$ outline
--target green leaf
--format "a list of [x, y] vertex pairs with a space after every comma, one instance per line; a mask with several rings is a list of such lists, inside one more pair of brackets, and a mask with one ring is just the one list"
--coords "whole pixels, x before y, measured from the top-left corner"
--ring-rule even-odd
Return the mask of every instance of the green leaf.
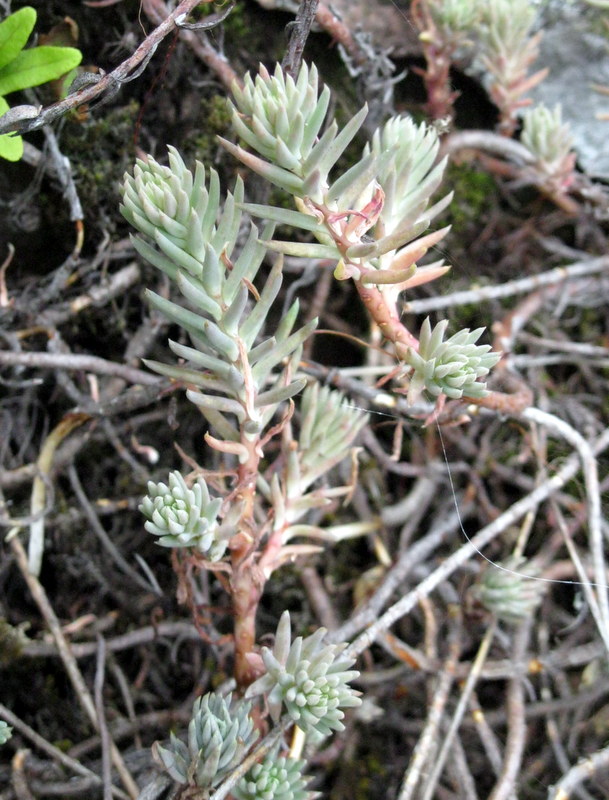
[[25, 46], [36, 22], [36, 11], [31, 7], [24, 7], [9, 16], [0, 23], [0, 69], [12, 61], [21, 51]]
[[276, 405], [292, 397], [302, 391], [305, 387], [307, 383], [307, 379], [301, 378], [294, 381], [286, 386], [279, 386], [260, 394], [255, 400], [255, 407], [258, 408], [270, 405]]
[[325, 233], [325, 227], [314, 216], [297, 211], [260, 204], [250, 203], [243, 203], [239, 208], [253, 216], [270, 220], [279, 223], [318, 233]]
[[312, 150], [303, 167], [304, 174], [308, 175], [313, 169], [319, 170], [320, 174], [325, 177], [359, 131], [368, 113], [368, 108], [365, 104], [349, 121], [337, 135], [333, 130], [333, 126], [329, 127], [326, 132]]
[[[23, 140], [21, 136], [10, 134], [4, 134], [0, 136], [0, 157], [13, 162], [19, 161], [22, 157], [23, 153]], [[4, 98], [0, 96], [0, 117], [9, 110], [9, 106]]]
[[336, 246], [313, 243], [301, 242], [293, 242], [279, 240], [263, 241], [263, 243], [270, 250], [288, 255], [307, 258], [328, 259], [339, 259], [341, 255]]
[[42, 84], [58, 78], [79, 64], [82, 58], [81, 52], [75, 48], [47, 46], [42, 46], [20, 52], [12, 61], [0, 69], [0, 94], [3, 95]]

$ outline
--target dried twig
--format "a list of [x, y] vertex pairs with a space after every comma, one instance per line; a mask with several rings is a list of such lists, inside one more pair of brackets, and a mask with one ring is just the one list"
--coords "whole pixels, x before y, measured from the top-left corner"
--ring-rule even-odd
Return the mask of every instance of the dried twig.
[[[43, 587], [36, 577], [29, 572], [27, 556], [19, 539], [14, 535], [9, 542], [22, 575], [52, 635], [61, 656], [64, 666], [81, 705], [95, 730], [99, 730], [99, 724], [94, 702], [67, 641], [62, 631], [61, 626]], [[139, 789], [125, 765], [122, 757], [115, 745], [110, 744], [112, 760], [129, 795], [135, 800], [139, 793]]]
[[[416, 587], [391, 607], [353, 642], [345, 652], [349, 656], [354, 657], [365, 651], [382, 631], [387, 630], [396, 621], [412, 610], [422, 597], [427, 596], [461, 566], [487, 546], [496, 536], [565, 485], [580, 469], [579, 454], [569, 458], [558, 472], [530, 493], [512, 505], [502, 514], [465, 543]], [[592, 451], [596, 454], [605, 450], [609, 445], [609, 428], [592, 444]]]
[[567, 281], [590, 276], [609, 269], [609, 259], [605, 256], [582, 261], [563, 267], [558, 267], [545, 272], [494, 285], [484, 286], [474, 289], [455, 292], [450, 294], [406, 302], [402, 307], [405, 312], [421, 314], [431, 311], [494, 299], [504, 298], [536, 290], [542, 287], [548, 287], [562, 284]]
[[130, 383], [146, 385], [158, 385], [160, 379], [149, 373], [126, 365], [118, 364], [96, 356], [37, 352], [22, 352], [0, 351], [0, 365], [13, 366], [36, 367], [48, 369], [58, 369], [79, 370], [118, 377], [122, 378]]

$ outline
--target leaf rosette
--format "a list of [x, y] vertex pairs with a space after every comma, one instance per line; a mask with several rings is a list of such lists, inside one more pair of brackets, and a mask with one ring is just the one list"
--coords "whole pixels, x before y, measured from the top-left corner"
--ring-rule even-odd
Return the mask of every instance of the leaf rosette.
[[147, 519], [144, 527], [149, 532], [158, 537], [158, 544], [171, 548], [191, 547], [202, 553], [209, 561], [219, 561], [227, 548], [227, 539], [222, 534], [217, 518], [222, 502], [221, 498], [211, 499], [205, 481], [200, 477], [190, 489], [183, 477], [177, 470], [169, 475], [168, 484], [148, 482], [148, 493], [143, 499], [139, 509]]
[[485, 376], [501, 357], [501, 353], [491, 352], [491, 345], [476, 345], [477, 341], [483, 332], [484, 328], [461, 330], [445, 341], [443, 337], [448, 324], [448, 320], [441, 320], [433, 330], [428, 317], [422, 325], [418, 351], [413, 348], [409, 349], [405, 360], [412, 369], [408, 394], [408, 401], [414, 404], [425, 394], [437, 397], [444, 395], [452, 399], [458, 399], [462, 397], [479, 398], [487, 395], [486, 384], [479, 379]]
[[322, 644], [327, 629], [319, 628], [309, 637], [297, 637], [291, 645], [291, 628], [289, 612], [285, 611], [280, 620], [273, 649], [262, 648], [261, 656], [267, 672], [247, 689], [246, 698], [265, 693], [272, 719], [278, 722], [283, 704], [292, 720], [306, 733], [315, 731], [323, 736], [343, 729], [344, 708], [360, 706], [361, 699], [348, 683], [359, 675], [358, 670], [349, 670], [355, 659], [340, 656], [347, 644], [331, 645]]
[[169, 747], [163, 747], [157, 741], [153, 750], [155, 757], [177, 782], [205, 788], [214, 787], [232, 772], [241, 762], [258, 737], [258, 733], [250, 716], [251, 703], [241, 702], [231, 710], [231, 695], [224, 697], [212, 691], [195, 701], [191, 720], [188, 729], [188, 745], [172, 734]]

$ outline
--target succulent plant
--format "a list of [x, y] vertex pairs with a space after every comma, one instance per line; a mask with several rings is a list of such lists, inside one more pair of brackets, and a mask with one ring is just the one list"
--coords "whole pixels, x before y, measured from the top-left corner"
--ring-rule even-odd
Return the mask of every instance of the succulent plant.
[[[161, 252], [151, 259], [155, 251], [140, 238], [135, 238], [134, 244], [142, 256], [175, 279], [179, 268], [196, 277], [200, 277], [210, 247], [218, 254], [224, 250], [230, 256], [239, 229], [240, 215], [235, 209], [234, 198], [230, 195], [220, 216], [220, 192], [218, 175], [213, 169], [209, 169], [209, 186], [206, 185], [205, 167], [197, 161], [195, 175], [187, 168], [176, 148], [169, 147], [169, 166], [161, 165], [150, 155], [146, 161], [138, 158], [132, 175], [126, 173], [123, 180], [121, 213], [139, 231], [152, 239]], [[236, 201], [242, 200], [243, 184], [238, 179], [235, 190]]]
[[521, 141], [536, 159], [535, 169], [542, 181], [551, 189], [558, 191], [565, 190], [572, 181], [576, 159], [576, 155], [573, 149], [573, 138], [570, 126], [562, 121], [562, 110], [559, 103], [551, 111], [543, 104], [539, 104], [523, 114], [523, 126]]
[[[316, 67], [303, 64], [296, 81], [277, 65], [272, 76], [262, 64], [254, 81], [248, 73], [242, 86], [232, 86], [234, 102], [229, 102], [233, 128], [240, 138], [275, 166], [265, 177], [290, 192], [301, 195], [313, 193], [323, 185], [329, 170], [340, 153], [334, 159], [326, 146], [335, 140], [336, 126], [326, 132], [320, 141], [318, 137], [324, 121], [330, 100], [330, 91], [326, 86], [318, 98], [318, 75]], [[318, 174], [317, 181], [305, 180], [312, 177], [314, 166]], [[320, 162], [322, 153], [326, 157]]]
[[291, 645], [291, 627], [289, 611], [284, 611], [277, 628], [275, 644], [272, 649], [264, 647], [260, 653], [267, 672], [247, 689], [246, 698], [265, 693], [271, 717], [278, 722], [283, 704], [291, 718], [305, 733], [315, 731], [322, 734], [343, 730], [344, 708], [360, 706], [361, 701], [357, 693], [347, 683], [359, 675], [358, 671], [349, 669], [355, 659], [340, 657], [347, 644], [323, 645], [323, 639], [327, 631], [322, 627], [306, 638], [297, 637]]
[[243, 777], [232, 791], [235, 800], [309, 800], [316, 795], [306, 790], [308, 780], [301, 775], [306, 762], [302, 760], [298, 760], [282, 757], [270, 756], [261, 763], [257, 764]]
[[509, 559], [496, 565], [491, 565], [483, 572], [475, 586], [471, 590], [472, 596], [499, 619], [511, 623], [516, 623], [531, 615], [540, 602], [545, 587], [543, 583], [535, 579], [537, 570], [531, 563], [521, 557]]
[[547, 74], [547, 69], [540, 70], [532, 75], [528, 75], [529, 68], [538, 56], [540, 38], [541, 34], [532, 34], [536, 13], [535, 6], [528, 0], [490, 0], [482, 5], [483, 11], [482, 24], [478, 26], [478, 35], [480, 46], [482, 64], [489, 74], [491, 97], [500, 109], [501, 115], [500, 130], [507, 135], [512, 135], [515, 128], [518, 109], [529, 104], [530, 100], [524, 99], [524, 94], [540, 82]]
[[440, 321], [432, 331], [430, 322], [428, 317], [422, 325], [418, 351], [410, 347], [406, 360], [413, 371], [410, 380], [408, 399], [411, 404], [417, 402], [423, 393], [437, 398], [442, 394], [452, 399], [464, 397], [479, 398], [487, 395], [486, 384], [478, 379], [485, 376], [501, 357], [500, 353], [490, 352], [490, 345], [475, 345], [484, 329], [480, 328], [470, 332], [467, 328], [460, 331], [445, 341], [443, 339], [448, 323], [447, 319]]
[[4, 744], [11, 738], [12, 734], [12, 728], [4, 721], [0, 719], [0, 745]]
[[[288, 358], [287, 371], [293, 373], [303, 342], [316, 326], [316, 319], [293, 332], [298, 313], [297, 301], [288, 309], [273, 336], [260, 342], [258, 337], [282, 283], [282, 266], [280, 258], [274, 265], [260, 291], [253, 286], [266, 251], [260, 240], [272, 235], [273, 225], [267, 225], [261, 234], [254, 225], [237, 257], [231, 261], [241, 220], [239, 205], [243, 198], [243, 182], [237, 178], [234, 194], [229, 193], [220, 213], [220, 189], [218, 175], [211, 169], [207, 186], [204, 167], [198, 162], [194, 174], [188, 169], [175, 149], [169, 147], [169, 166], [160, 165], [153, 159], [137, 162], [133, 176], [127, 174], [124, 179], [122, 213], [143, 236], [134, 236], [133, 243], [140, 254], [172, 279], [193, 311], [150, 291], [146, 294], [150, 303], [190, 335], [193, 347], [176, 342], [169, 342], [175, 355], [188, 361], [193, 366], [175, 366], [152, 361], [145, 362], [152, 370], [186, 384], [188, 398], [199, 407], [217, 433], [230, 442], [239, 443], [242, 428], [250, 435], [260, 431], [276, 411], [278, 404], [300, 391], [306, 383], [299, 377], [286, 383], [284, 371], [273, 371]], [[239, 428], [227, 416], [236, 417]]]
[[427, 0], [426, 4], [434, 24], [439, 31], [443, 39], [451, 42], [457, 45], [461, 43], [464, 37], [471, 33], [474, 27], [479, 21], [482, 5], [481, 0]]
[[[294, 196], [297, 211], [245, 203], [242, 208], [255, 216], [306, 230], [317, 239], [317, 243], [271, 240], [266, 243], [273, 250], [291, 255], [338, 260], [335, 276], [340, 279], [361, 277], [364, 268], [368, 283], [397, 283], [412, 275], [411, 267], [416, 257], [425, 253], [426, 247], [405, 264], [406, 254], [398, 251], [428, 227], [432, 218], [450, 203], [450, 194], [427, 210], [430, 197], [440, 183], [446, 161], [435, 164], [439, 143], [435, 131], [423, 125], [417, 126], [408, 117], [393, 117], [374, 136], [372, 143], [364, 149], [361, 159], [332, 183], [329, 172], [363, 124], [367, 111], [365, 106], [341, 130], [334, 120], [317, 139], [328, 104], [327, 86], [317, 100], [318, 80], [316, 68], [303, 65], [295, 82], [277, 67], [272, 77], [263, 66], [254, 80], [247, 75], [244, 87], [233, 87], [235, 102], [230, 104], [234, 130], [261, 158], [225, 140], [222, 144], [247, 166]], [[392, 258], [402, 255], [396, 265]]]
[[216, 786], [241, 762], [258, 737], [250, 715], [251, 703], [239, 702], [235, 709], [231, 709], [231, 694], [224, 698], [213, 691], [195, 701], [192, 717], [188, 729], [188, 746], [172, 734], [168, 749], [155, 742], [154, 754], [175, 781], [204, 788]]
[[139, 509], [147, 519], [144, 527], [149, 532], [159, 537], [158, 544], [169, 548], [191, 547], [202, 553], [211, 561], [219, 561], [227, 547], [227, 540], [220, 532], [217, 518], [222, 502], [221, 498], [211, 499], [205, 481], [199, 477], [192, 487], [188, 487], [183, 477], [177, 470], [169, 475], [168, 484], [148, 482], [148, 493], [143, 499]]

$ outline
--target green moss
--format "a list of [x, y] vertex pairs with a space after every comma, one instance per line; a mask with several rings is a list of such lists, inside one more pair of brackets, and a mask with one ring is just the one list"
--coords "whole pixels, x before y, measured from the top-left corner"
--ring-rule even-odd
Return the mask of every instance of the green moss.
[[135, 100], [126, 105], [109, 110], [97, 116], [92, 116], [81, 123], [73, 123], [66, 126], [62, 144], [64, 150], [71, 160], [78, 192], [86, 217], [86, 222], [89, 227], [98, 223], [103, 227], [107, 227], [107, 221], [116, 218], [116, 210], [119, 200], [119, 186], [126, 169], [130, 169], [135, 158], [134, 133], [140, 105]]
[[209, 97], [202, 98], [200, 102], [200, 125], [185, 137], [180, 149], [188, 163], [192, 159], [196, 159], [207, 165], [213, 164], [217, 159], [218, 150], [220, 146], [217, 140], [217, 135], [226, 136], [230, 134], [230, 114], [228, 109], [225, 94], [216, 94]]
[[491, 175], [467, 164], [457, 164], [451, 163], [447, 168], [443, 185], [447, 189], [454, 191], [454, 197], [445, 217], [442, 222], [453, 226], [453, 235], [458, 235], [460, 230], [479, 220], [490, 210], [496, 190], [495, 182]]

